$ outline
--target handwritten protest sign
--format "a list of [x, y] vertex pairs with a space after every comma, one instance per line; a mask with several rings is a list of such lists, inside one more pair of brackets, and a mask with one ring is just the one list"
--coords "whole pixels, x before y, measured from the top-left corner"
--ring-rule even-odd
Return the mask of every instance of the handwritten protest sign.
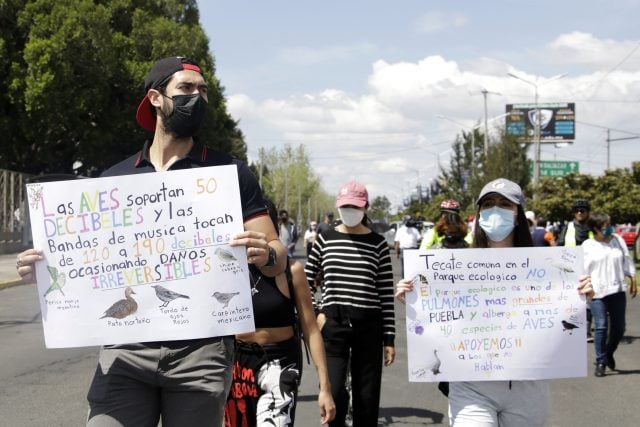
[[420, 251], [404, 251], [406, 278], [413, 278], [414, 291], [406, 295], [406, 316], [409, 380], [417, 382], [451, 381], [523, 380], [586, 376], [586, 303], [576, 290], [583, 265], [581, 248], [511, 248]]
[[44, 251], [44, 260], [36, 264], [38, 294], [42, 312], [46, 346], [52, 348], [209, 337], [254, 331], [254, 324], [245, 247], [229, 247], [230, 238], [244, 229], [236, 166], [220, 166], [175, 171], [71, 181], [29, 184], [27, 191], [34, 246]]

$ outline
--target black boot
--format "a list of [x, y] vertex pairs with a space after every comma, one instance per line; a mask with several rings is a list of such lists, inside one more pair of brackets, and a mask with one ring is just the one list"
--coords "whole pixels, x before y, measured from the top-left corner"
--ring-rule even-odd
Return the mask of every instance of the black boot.
[[601, 377], [605, 376], [605, 368], [606, 370], [605, 364], [601, 363], [597, 363], [595, 370], [595, 376], [597, 377]]
[[614, 370], [616, 369], [616, 363], [612, 353], [611, 354], [607, 354], [607, 361], [606, 365], [609, 369]]

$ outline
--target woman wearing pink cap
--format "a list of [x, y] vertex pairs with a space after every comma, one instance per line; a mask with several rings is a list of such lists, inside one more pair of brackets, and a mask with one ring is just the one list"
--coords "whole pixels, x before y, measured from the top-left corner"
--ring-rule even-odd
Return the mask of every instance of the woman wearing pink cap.
[[384, 237], [373, 232], [367, 225], [368, 192], [364, 184], [351, 180], [340, 189], [336, 203], [342, 224], [317, 236], [306, 264], [305, 271], [310, 282], [321, 272], [324, 277], [318, 320], [324, 340], [333, 398], [336, 404], [336, 416], [330, 426], [344, 426], [348, 403], [348, 396], [345, 386], [347, 371], [351, 371], [353, 419], [354, 425], [377, 426], [383, 361], [386, 367], [393, 363], [395, 356], [394, 340], [395, 336], [394, 298], [393, 277], [389, 248]]

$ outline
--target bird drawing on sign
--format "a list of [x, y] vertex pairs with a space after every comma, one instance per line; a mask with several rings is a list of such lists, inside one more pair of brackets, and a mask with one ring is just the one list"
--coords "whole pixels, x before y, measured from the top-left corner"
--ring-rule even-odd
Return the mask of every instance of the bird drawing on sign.
[[216, 254], [221, 261], [226, 262], [237, 261], [237, 260], [233, 254], [229, 251], [225, 249], [221, 248], [217, 248], [214, 253]]
[[50, 293], [57, 290], [64, 296], [66, 296], [62, 290], [63, 285], [64, 286], [66, 281], [66, 277], [64, 273], [60, 273], [56, 267], [52, 266], [47, 266], [51, 279], [52, 284], [49, 287], [45, 292], [43, 297], [46, 297]]
[[163, 303], [159, 308], [165, 307], [172, 301], [178, 298], [190, 299], [190, 297], [170, 290], [163, 287], [159, 285], [153, 285], [152, 288], [154, 288], [156, 295]]
[[223, 304], [222, 308], [226, 308], [233, 297], [239, 294], [239, 292], [226, 293], [218, 292], [217, 291], [212, 295], [219, 303]]
[[422, 274], [417, 274], [413, 277], [412, 282], [413, 286], [415, 287], [419, 285], [427, 285], [428, 283], [427, 278]]
[[106, 310], [104, 314], [101, 318], [111, 317], [112, 318], [121, 319], [126, 317], [136, 312], [138, 307], [137, 302], [130, 296], [135, 293], [132, 288], [126, 286], [125, 291], [125, 299], [122, 299], [116, 302], [110, 307]]
[[441, 360], [439, 358], [437, 354], [437, 350], [435, 348], [433, 352], [434, 354], [435, 360], [429, 368], [434, 375], [437, 375], [441, 373], [440, 368], [441, 364]]
[[561, 261], [554, 258], [545, 258], [550, 261], [551, 266], [559, 270], [561, 277], [564, 283], [568, 280], [566, 274], [569, 273], [573, 273], [574, 271], [573, 267], [571, 265]]
[[572, 334], [572, 330], [580, 327], [574, 324], [564, 320], [561, 321], [563, 327], [563, 331], [569, 331], [570, 335]]

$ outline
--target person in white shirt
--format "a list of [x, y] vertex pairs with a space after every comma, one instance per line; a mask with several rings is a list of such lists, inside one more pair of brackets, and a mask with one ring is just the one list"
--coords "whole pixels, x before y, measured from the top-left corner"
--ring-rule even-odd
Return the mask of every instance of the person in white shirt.
[[[626, 301], [626, 294], [627, 288], [632, 299], [637, 295], [637, 286], [635, 276], [635, 266], [629, 255], [628, 249], [623, 239], [613, 232], [609, 215], [598, 212], [591, 214], [587, 223], [589, 227], [593, 232], [593, 236], [583, 242], [585, 273], [590, 275], [595, 293], [593, 299], [590, 303], [594, 326], [594, 342], [596, 357], [595, 377], [601, 377], [605, 375], [606, 366], [613, 371], [616, 367], [614, 353], [625, 331]], [[628, 287], [626, 277], [631, 279]]]
[[317, 221], [311, 221], [308, 229], [306, 230], [303, 238], [306, 249], [307, 256], [309, 256], [312, 246], [316, 238], [317, 234]]
[[400, 258], [402, 274], [404, 277], [403, 251], [406, 249], [417, 249], [421, 237], [415, 222], [410, 217], [405, 219], [404, 224], [397, 230], [394, 241], [395, 241], [395, 249], [397, 258]]

